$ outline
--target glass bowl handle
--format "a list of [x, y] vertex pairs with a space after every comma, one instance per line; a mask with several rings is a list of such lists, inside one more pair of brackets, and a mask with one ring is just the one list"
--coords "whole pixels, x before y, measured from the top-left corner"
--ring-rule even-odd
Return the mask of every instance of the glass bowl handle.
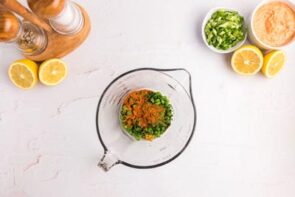
[[192, 78], [190, 72], [183, 68], [177, 68], [173, 69], [157, 69], [160, 71], [165, 73], [173, 78], [181, 84], [187, 92], [191, 98], [192, 99], [193, 99], [192, 90]]
[[104, 170], [106, 172], [108, 171], [113, 167], [118, 164], [120, 164], [120, 160], [118, 160], [116, 156], [109, 151], [105, 151], [103, 156], [98, 164], [98, 166]]

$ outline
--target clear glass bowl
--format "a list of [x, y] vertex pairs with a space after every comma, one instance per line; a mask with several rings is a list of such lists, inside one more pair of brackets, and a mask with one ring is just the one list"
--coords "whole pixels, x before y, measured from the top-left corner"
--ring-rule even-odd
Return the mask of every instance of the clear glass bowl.
[[[168, 163], [180, 155], [188, 145], [193, 135], [196, 124], [196, 110], [192, 94], [191, 79], [190, 73], [184, 69], [164, 69], [142, 68], [129, 71], [119, 76], [110, 83], [104, 91], [99, 101], [97, 111], [96, 121], [98, 137], [104, 149], [104, 154], [98, 165], [106, 171], [118, 164], [122, 164], [130, 167], [139, 168], [154, 168]], [[173, 107], [173, 119], [171, 125], [162, 136], [152, 141], [137, 141], [129, 137], [121, 128], [119, 117], [119, 113], [122, 101], [125, 95], [130, 92], [139, 89], [149, 89], [161, 92], [168, 97]]]

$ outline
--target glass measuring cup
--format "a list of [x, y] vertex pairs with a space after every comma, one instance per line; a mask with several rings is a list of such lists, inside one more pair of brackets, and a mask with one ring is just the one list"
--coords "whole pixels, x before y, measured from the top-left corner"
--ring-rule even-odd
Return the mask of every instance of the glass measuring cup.
[[[192, 93], [191, 74], [186, 70], [181, 68], [177, 69], [165, 69], [141, 68], [126, 72], [113, 80], [104, 91], [98, 103], [96, 121], [97, 133], [104, 150], [104, 154], [98, 165], [98, 166], [107, 171], [117, 164], [122, 164], [129, 167], [145, 169], [146, 168], [152, 168], [161, 166], [170, 162], [179, 156], [185, 149], [188, 145], [193, 135], [196, 125], [196, 110]], [[160, 92], [168, 97], [173, 107], [173, 119], [171, 125], [162, 136], [152, 141], [136, 141], [125, 134], [121, 127], [119, 117], [119, 113], [122, 101], [125, 95], [134, 90], [140, 89], [151, 89]]]

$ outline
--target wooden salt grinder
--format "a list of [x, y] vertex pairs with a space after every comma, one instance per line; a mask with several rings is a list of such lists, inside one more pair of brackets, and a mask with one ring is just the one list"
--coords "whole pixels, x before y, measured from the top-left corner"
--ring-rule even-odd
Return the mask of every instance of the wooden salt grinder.
[[25, 56], [28, 58], [37, 61], [43, 61], [47, 59], [54, 58], [59, 58], [64, 56], [68, 54], [74, 50], [78, 47], [85, 41], [89, 34], [91, 27], [90, 21], [89, 17], [87, 13], [81, 6], [77, 5], [80, 9], [84, 18], [84, 24], [82, 28], [78, 33], [71, 35], [63, 35], [56, 32], [52, 29], [48, 22], [47, 18], [49, 17], [58, 15], [62, 11], [65, 0], [28, 0], [29, 6], [36, 14], [33, 14], [18, 2], [15, 0], [0, 0], [0, 4], [5, 7], [15, 12], [29, 21], [38, 26], [42, 28], [46, 31], [48, 42], [47, 46], [45, 50], [39, 54], [32, 56]]

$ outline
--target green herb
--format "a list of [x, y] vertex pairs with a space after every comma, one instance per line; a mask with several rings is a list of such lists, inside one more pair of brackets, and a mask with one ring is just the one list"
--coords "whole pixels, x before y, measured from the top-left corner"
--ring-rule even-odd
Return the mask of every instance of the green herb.
[[235, 46], [239, 42], [244, 40], [245, 38], [245, 34], [244, 19], [238, 12], [234, 11], [227, 11], [222, 9], [215, 12], [207, 23], [205, 27], [205, 33], [207, 41], [208, 44], [218, 49], [222, 50], [226, 50], [231, 48]]

